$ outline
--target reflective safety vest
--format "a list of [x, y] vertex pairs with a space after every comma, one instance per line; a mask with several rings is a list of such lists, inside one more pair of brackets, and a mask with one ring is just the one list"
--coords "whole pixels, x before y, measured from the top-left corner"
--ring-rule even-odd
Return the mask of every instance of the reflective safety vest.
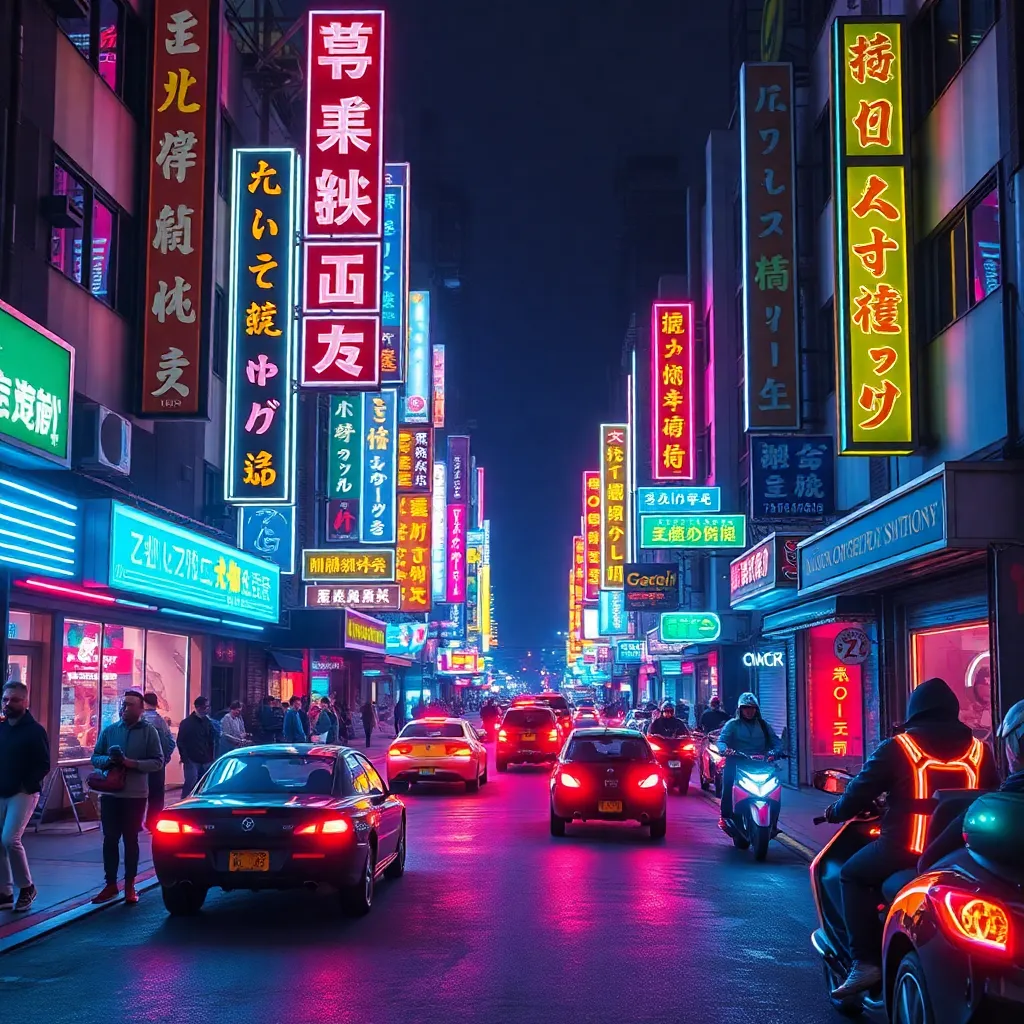
[[[960, 758], [945, 761], [929, 756], [907, 733], [900, 733], [894, 737], [906, 754], [914, 775], [914, 796], [917, 801], [928, 801], [936, 789], [940, 787], [932, 776], [940, 772], [957, 772], [964, 785], [956, 788], [979, 789], [979, 768], [984, 752], [984, 744], [977, 738], [972, 739], [970, 747]], [[912, 819], [910, 851], [919, 855], [923, 853], [930, 815], [926, 813], [914, 813]]]

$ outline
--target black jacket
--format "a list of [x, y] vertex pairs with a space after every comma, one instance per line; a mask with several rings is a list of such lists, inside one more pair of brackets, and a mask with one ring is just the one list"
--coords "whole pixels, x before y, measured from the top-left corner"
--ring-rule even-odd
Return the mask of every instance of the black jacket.
[[182, 761], [198, 764], [211, 764], [215, 759], [217, 736], [213, 723], [208, 719], [193, 712], [180, 723], [177, 739], [178, 752]]
[[653, 722], [648, 731], [648, 736], [659, 736], [667, 738], [674, 738], [688, 735], [689, 731], [686, 725], [678, 718], [662, 716]]
[[[832, 805], [830, 819], [837, 822], [846, 821], [870, 809], [878, 796], [887, 794], [886, 809], [880, 822], [883, 836], [909, 843], [911, 838], [911, 818], [922, 810], [915, 802], [914, 773], [907, 755], [896, 739], [889, 739], [880, 744], [854, 779], [850, 781], [843, 796]], [[938, 678], [927, 680], [915, 689], [908, 702], [908, 719], [902, 730], [927, 754], [944, 761], [962, 758], [969, 749], [973, 736], [970, 728], [959, 721], [959, 701], [944, 681]], [[999, 777], [992, 754], [986, 744], [979, 772], [980, 789], [993, 789], [999, 785]]]
[[50, 770], [50, 754], [48, 738], [45, 728], [35, 720], [29, 712], [25, 711], [22, 717], [13, 725], [7, 721], [0, 722], [0, 797], [10, 797], [22, 792], [30, 794], [40, 792], [42, 782]]
[[720, 728], [731, 716], [723, 710], [709, 709], [702, 714], [700, 721], [700, 730], [708, 734]]

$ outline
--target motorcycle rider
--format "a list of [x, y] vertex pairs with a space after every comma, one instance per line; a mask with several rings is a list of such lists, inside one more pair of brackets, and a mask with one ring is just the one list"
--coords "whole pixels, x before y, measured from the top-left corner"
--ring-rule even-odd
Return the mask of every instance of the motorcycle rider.
[[717, 696], [713, 696], [710, 700], [710, 707], [702, 713], [700, 721], [700, 729], [705, 733], [710, 733], [720, 728], [729, 718], [728, 713], [723, 710], [721, 699]]
[[648, 731], [648, 736], [659, 736], [667, 738], [675, 738], [688, 735], [689, 731], [687, 727], [680, 719], [675, 716], [675, 708], [671, 701], [666, 700], [663, 704], [661, 716], [652, 723]]
[[832, 823], [844, 822], [873, 808], [878, 797], [888, 794], [878, 838], [851, 857], [842, 867], [840, 878], [845, 922], [849, 938], [852, 963], [847, 980], [832, 993], [840, 1000], [876, 986], [881, 980], [878, 907], [881, 902], [881, 885], [893, 873], [915, 866], [922, 851], [931, 792], [943, 784], [933, 772], [930, 782], [925, 776], [929, 765], [958, 765], [966, 781], [974, 771], [975, 788], [995, 788], [999, 782], [994, 760], [986, 745], [975, 739], [969, 727], [959, 721], [959, 700], [943, 679], [935, 677], [920, 684], [909, 697], [906, 723], [876, 748], [857, 776], [849, 782], [843, 795], [826, 809], [825, 818]]
[[726, 756], [722, 782], [721, 815], [723, 823], [728, 821], [732, 814], [732, 790], [736, 774], [737, 759], [736, 754], [769, 756], [781, 750], [781, 741], [772, 728], [761, 716], [758, 698], [753, 692], [743, 692], [739, 698], [735, 717], [729, 720], [722, 729], [717, 742], [719, 748]]
[[481, 707], [480, 713], [482, 724], [486, 732], [490, 735], [494, 724], [499, 715], [499, 709], [497, 704], [492, 697], [487, 699]]

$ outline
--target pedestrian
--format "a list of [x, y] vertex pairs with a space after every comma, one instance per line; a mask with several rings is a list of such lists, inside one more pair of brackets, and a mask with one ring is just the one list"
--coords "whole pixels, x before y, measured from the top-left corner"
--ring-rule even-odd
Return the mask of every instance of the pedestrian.
[[221, 735], [219, 753], [224, 754], [246, 745], [250, 738], [246, 730], [242, 712], [243, 708], [241, 701], [232, 701], [228, 712], [221, 721]]
[[179, 726], [177, 742], [179, 754], [184, 771], [182, 797], [189, 797], [216, 757], [217, 733], [209, 717], [209, 705], [206, 697], [200, 696], [193, 701], [194, 710]]
[[404, 701], [397, 699], [394, 705], [394, 727], [396, 736], [400, 733], [405, 724]]
[[339, 730], [345, 742], [347, 743], [354, 739], [354, 733], [351, 712], [347, 705], [343, 705], [339, 712]]
[[157, 817], [163, 810], [165, 803], [166, 767], [175, 748], [176, 744], [165, 719], [160, 715], [158, 708], [158, 697], [156, 693], [148, 692], [143, 697], [145, 708], [142, 716], [142, 720], [153, 726], [159, 736], [163, 758], [163, 764], [158, 770], [148, 773], [147, 781], [148, 787], [148, 801], [145, 822], [146, 829], [152, 832]]
[[293, 695], [289, 702], [289, 708], [284, 717], [283, 728], [283, 743], [307, 743], [307, 734], [304, 729], [300, 712], [301, 698]]
[[370, 746], [372, 732], [376, 723], [376, 712], [372, 703], [369, 699], [361, 706], [360, 713], [367, 747]]
[[269, 744], [281, 742], [281, 721], [274, 706], [274, 699], [270, 694], [263, 698], [260, 706], [257, 721], [260, 742]]
[[[2, 693], [3, 719], [0, 723], [0, 910], [11, 909], [19, 913], [28, 911], [37, 895], [21, 837], [39, 801], [42, 783], [50, 769], [49, 743], [45, 728], [34, 719], [28, 709], [28, 688], [23, 682], [11, 681], [4, 686]], [[19, 891], [15, 902], [13, 888], [16, 884]]]
[[304, 735], [308, 738], [312, 736], [310, 716], [311, 699], [309, 695], [306, 695], [301, 698], [299, 708], [299, 715], [302, 725]]
[[139, 903], [135, 883], [139, 861], [139, 836], [146, 811], [149, 792], [147, 775], [160, 769], [164, 764], [160, 738], [155, 728], [143, 719], [144, 697], [138, 690], [127, 690], [122, 699], [120, 720], [105, 727], [99, 737], [92, 759], [93, 766], [103, 772], [118, 767], [124, 770], [123, 788], [100, 793], [100, 812], [103, 837], [103, 860], [105, 885], [92, 902], [99, 905], [117, 897], [120, 842], [124, 847], [124, 887], [125, 903], [131, 905]]
[[339, 741], [339, 723], [331, 707], [329, 698], [323, 696], [319, 703], [320, 709], [315, 726], [317, 734], [320, 738], [319, 742], [328, 745], [336, 745]]

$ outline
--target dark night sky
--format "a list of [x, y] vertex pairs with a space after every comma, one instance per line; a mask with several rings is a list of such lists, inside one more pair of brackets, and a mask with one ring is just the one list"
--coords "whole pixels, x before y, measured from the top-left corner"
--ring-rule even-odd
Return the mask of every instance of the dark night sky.
[[611, 380], [615, 379], [626, 325], [614, 304], [621, 214], [612, 188], [616, 165], [635, 154], [677, 153], [693, 182], [699, 180], [708, 130], [726, 126], [729, 112], [727, 2], [715, 0], [390, 0], [389, 11], [393, 88], [388, 110], [401, 112], [416, 181], [415, 127], [421, 110], [430, 110], [441, 128], [429, 154], [438, 175], [466, 188], [472, 225], [464, 273], [467, 333], [448, 357], [460, 385], [453, 412], [461, 420], [477, 420], [473, 451], [487, 468], [496, 597], [502, 647], [547, 646], [565, 625], [571, 537], [579, 528], [580, 472], [597, 464], [597, 425], [612, 412]]

